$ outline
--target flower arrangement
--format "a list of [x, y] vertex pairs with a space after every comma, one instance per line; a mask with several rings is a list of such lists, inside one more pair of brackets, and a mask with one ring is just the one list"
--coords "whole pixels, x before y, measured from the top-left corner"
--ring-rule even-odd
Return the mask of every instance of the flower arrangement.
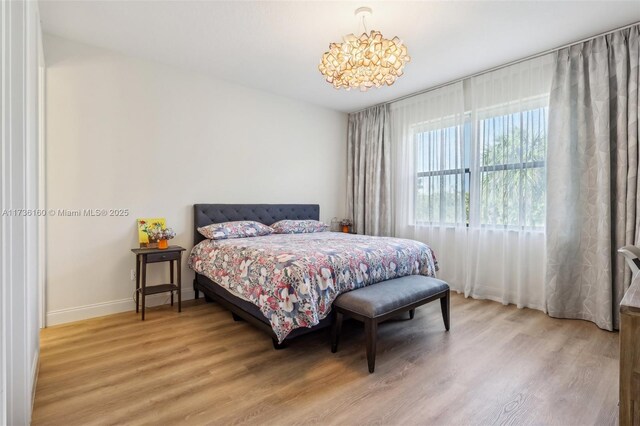
[[164, 228], [159, 224], [153, 224], [156, 226], [149, 226], [145, 229], [150, 241], [158, 241], [158, 248], [164, 249], [169, 247], [167, 241], [174, 238], [176, 235], [175, 231], [171, 228]]
[[172, 228], [163, 228], [160, 226], [153, 227], [147, 227], [147, 233], [151, 239], [156, 241], [173, 239], [176, 235]]
[[351, 219], [345, 218], [340, 221], [340, 224], [342, 228], [342, 232], [347, 233], [349, 233], [351, 228], [353, 224], [353, 222]]

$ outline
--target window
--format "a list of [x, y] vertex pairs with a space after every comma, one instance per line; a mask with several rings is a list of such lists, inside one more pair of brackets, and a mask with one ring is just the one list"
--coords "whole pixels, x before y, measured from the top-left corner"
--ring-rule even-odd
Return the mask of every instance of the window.
[[479, 160], [480, 224], [509, 227], [543, 227], [545, 220], [545, 160], [547, 141], [547, 106], [478, 120], [477, 139], [480, 150]]
[[[415, 218], [417, 223], [457, 224], [462, 223], [505, 228], [539, 228], [544, 226], [545, 216], [545, 160], [547, 141], [547, 122], [548, 108], [544, 106], [509, 113], [487, 110], [480, 113], [483, 118], [476, 117], [474, 130], [472, 115], [467, 113], [464, 124], [448, 127], [414, 130], [414, 138], [416, 146], [416, 174]], [[474, 144], [471, 138], [475, 133]]]
[[417, 155], [416, 220], [420, 223], [437, 223], [454, 224], [468, 221], [469, 214], [468, 205], [470, 177], [468, 147], [464, 142], [465, 137], [471, 128], [465, 129], [461, 126], [456, 126], [415, 132]]

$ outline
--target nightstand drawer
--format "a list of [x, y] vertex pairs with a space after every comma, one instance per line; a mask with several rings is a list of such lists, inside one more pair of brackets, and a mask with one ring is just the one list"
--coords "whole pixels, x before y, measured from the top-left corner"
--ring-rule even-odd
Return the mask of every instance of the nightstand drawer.
[[147, 254], [146, 257], [146, 262], [149, 263], [162, 262], [172, 260], [178, 260], [180, 257], [180, 251], [170, 251], [172, 252]]

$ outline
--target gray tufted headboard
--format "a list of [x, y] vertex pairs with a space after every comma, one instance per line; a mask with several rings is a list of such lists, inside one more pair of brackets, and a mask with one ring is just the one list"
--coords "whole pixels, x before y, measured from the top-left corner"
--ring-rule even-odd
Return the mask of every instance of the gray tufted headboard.
[[306, 219], [319, 220], [319, 205], [315, 204], [194, 204], [194, 245], [205, 239], [197, 230], [198, 227], [206, 226], [215, 223], [231, 221], [248, 220], [257, 221], [267, 225], [271, 225], [278, 221], [287, 219], [296, 220], [302, 220]]

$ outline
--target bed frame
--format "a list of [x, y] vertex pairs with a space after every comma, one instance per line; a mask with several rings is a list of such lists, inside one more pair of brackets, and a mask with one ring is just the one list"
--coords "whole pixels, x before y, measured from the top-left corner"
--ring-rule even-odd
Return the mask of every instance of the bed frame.
[[[315, 204], [194, 204], [194, 245], [205, 239], [197, 230], [197, 228], [215, 223], [244, 220], [251, 220], [270, 225], [281, 220], [319, 220], [319, 205]], [[235, 321], [244, 320], [266, 333], [272, 338], [275, 350], [285, 348], [287, 342], [293, 338], [331, 325], [332, 317], [328, 316], [317, 325], [310, 328], [299, 328], [292, 331], [282, 343], [278, 343], [277, 338], [268, 321], [257, 306], [234, 295], [205, 276], [197, 273], [193, 283], [196, 299], [198, 299], [201, 291], [208, 302], [216, 302], [231, 312]]]

